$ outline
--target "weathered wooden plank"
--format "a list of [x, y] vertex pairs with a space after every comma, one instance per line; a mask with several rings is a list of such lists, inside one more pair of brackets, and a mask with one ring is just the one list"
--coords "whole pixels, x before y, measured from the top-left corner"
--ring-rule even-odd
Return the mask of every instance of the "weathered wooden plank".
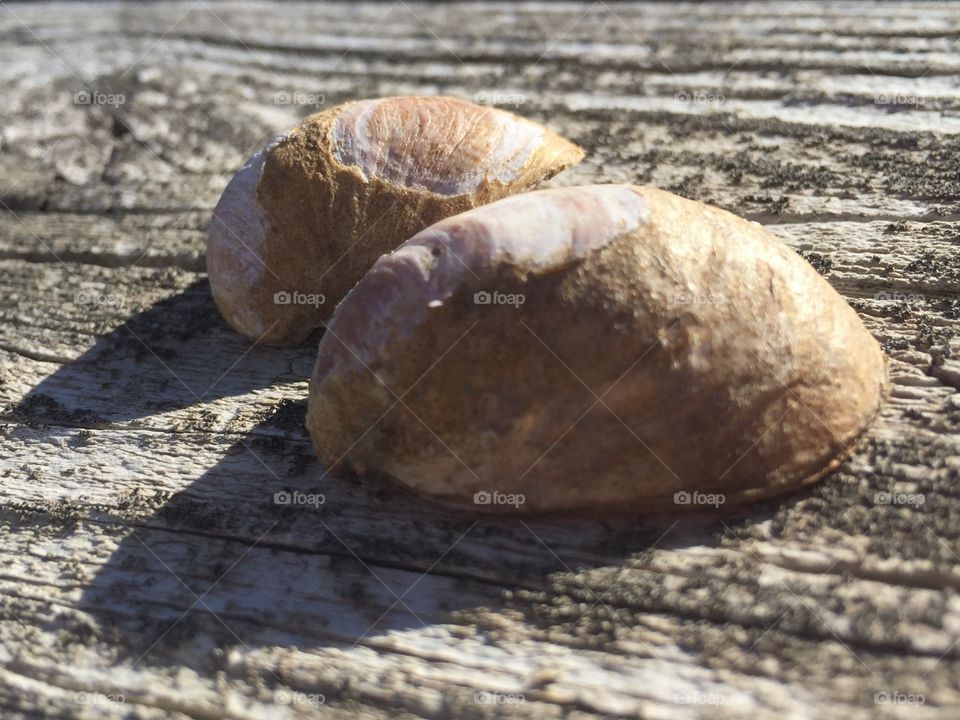
[[[953, 717], [960, 702], [960, 521], [960, 342], [956, 330], [960, 308], [957, 55], [960, 7], [952, 3], [754, 3], [746, 5], [627, 3], [288, 3], [163, 3], [142, 6], [69, 4], [0, 6], [0, 297], [0, 606], [0, 707], [4, 716], [269, 718], [355, 715], [359, 717]], [[202, 273], [206, 221], [227, 179], [250, 150], [309, 112], [353, 97], [405, 93], [447, 93], [501, 105], [547, 123], [587, 147], [588, 160], [551, 183], [648, 182], [721, 205], [763, 223], [802, 254], [850, 301], [891, 356], [893, 397], [864, 444], [836, 475], [806, 493], [731, 513], [633, 520], [493, 521], [449, 513], [374, 478], [330, 478], [315, 460], [301, 421], [313, 348], [253, 349], [219, 321]], [[280, 491], [324, 496], [323, 504], [275, 504]], [[923, 695], [924, 702], [876, 703], [877, 692]], [[123, 95], [123, 101], [74, 103], [81, 91]]]

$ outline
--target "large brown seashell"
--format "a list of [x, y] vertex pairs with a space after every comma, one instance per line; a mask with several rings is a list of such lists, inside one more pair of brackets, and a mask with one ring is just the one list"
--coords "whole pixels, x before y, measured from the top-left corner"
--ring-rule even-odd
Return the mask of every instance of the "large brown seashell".
[[340, 304], [322, 340], [310, 388], [308, 425], [320, 458], [331, 470], [388, 476], [437, 500], [483, 510], [586, 512], [639, 512], [737, 503], [789, 491], [815, 481], [838, 467], [879, 411], [887, 384], [885, 355], [854, 312], [809, 264], [759, 226], [729, 213], [652, 188], [610, 185], [547, 190], [509, 198], [436, 223], [381, 259]]
[[311, 116], [253, 156], [229, 183], [215, 211], [208, 236], [207, 267], [214, 299], [227, 322], [241, 334], [268, 344], [297, 343], [329, 318], [336, 304], [384, 252], [438, 220], [527, 189], [582, 159], [581, 149], [538, 124], [506, 112], [452, 98], [402, 97], [351, 102]]

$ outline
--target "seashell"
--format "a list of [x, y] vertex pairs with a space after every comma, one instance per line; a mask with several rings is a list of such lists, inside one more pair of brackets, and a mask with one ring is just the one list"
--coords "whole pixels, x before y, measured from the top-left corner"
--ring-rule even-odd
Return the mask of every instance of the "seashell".
[[331, 471], [387, 476], [437, 501], [487, 511], [614, 513], [713, 508], [779, 494], [812, 483], [837, 468], [877, 415], [887, 388], [886, 357], [855, 313], [809, 264], [758, 225], [721, 210], [649, 187], [610, 185], [545, 190], [508, 198], [438, 222], [379, 260], [337, 309], [321, 341], [310, 387], [308, 426], [320, 458]]
[[452, 98], [399, 97], [347, 103], [309, 117], [254, 155], [232, 179], [216, 207], [209, 232], [207, 265], [213, 296], [226, 322], [241, 334], [267, 344], [291, 344], [302, 340], [330, 317], [336, 304], [384, 252], [440, 219], [530, 188], [583, 158], [581, 149], [540, 125], [506, 112]]

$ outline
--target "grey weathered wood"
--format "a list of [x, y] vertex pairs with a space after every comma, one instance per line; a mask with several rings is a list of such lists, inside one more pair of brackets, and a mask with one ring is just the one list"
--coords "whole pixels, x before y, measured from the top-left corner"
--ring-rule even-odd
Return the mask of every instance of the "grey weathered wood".
[[[130, 5], [0, 5], [0, 483], [0, 713], [5, 717], [449, 717], [955, 717], [960, 703], [960, 335], [959, 41], [960, 5], [949, 3], [539, 4], [209, 4], [201, 2]], [[206, 222], [229, 175], [256, 145], [318, 106], [275, 103], [276, 92], [328, 106], [347, 98], [412, 92], [487, 98], [547, 123], [587, 147], [588, 160], [551, 183], [649, 182], [756, 219], [809, 259], [856, 308], [891, 356], [894, 394], [864, 445], [838, 473], [806, 493], [732, 513], [609, 521], [482, 520], [446, 512], [373, 478], [331, 478], [318, 466], [301, 422], [313, 350], [252, 348], [219, 321], [202, 271]], [[275, 506], [273, 494], [284, 489], [325, 495], [320, 507]], [[74, 105], [80, 91], [126, 95], [119, 105]], [[875, 704], [878, 691], [924, 695], [924, 704]], [[880, 505], [877, 492], [921, 494], [922, 505]], [[523, 696], [520, 703], [478, 703], [478, 691]]]

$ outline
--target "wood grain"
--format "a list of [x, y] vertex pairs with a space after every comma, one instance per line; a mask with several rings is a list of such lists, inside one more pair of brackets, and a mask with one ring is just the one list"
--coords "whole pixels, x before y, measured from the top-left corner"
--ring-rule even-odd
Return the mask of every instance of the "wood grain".
[[[328, 717], [954, 718], [960, 703], [960, 220], [960, 53], [960, 5], [953, 3], [753, 3], [745, 5], [580, 3], [205, 3], [0, 5], [0, 479], [0, 713], [5, 717], [265, 718]], [[724, 207], [762, 223], [810, 261], [852, 304], [892, 358], [893, 396], [863, 446], [839, 472], [807, 493], [729, 513], [624, 520], [490, 521], [442, 511], [375, 478], [330, 478], [317, 463], [302, 424], [312, 348], [252, 348], [218, 319], [203, 270], [206, 223], [229, 176], [261, 142], [311, 112], [354, 97], [437, 92], [495, 104], [545, 123], [588, 149], [588, 160], [549, 183], [645, 182]], [[296, 493], [302, 504], [276, 504], [276, 493]]]

